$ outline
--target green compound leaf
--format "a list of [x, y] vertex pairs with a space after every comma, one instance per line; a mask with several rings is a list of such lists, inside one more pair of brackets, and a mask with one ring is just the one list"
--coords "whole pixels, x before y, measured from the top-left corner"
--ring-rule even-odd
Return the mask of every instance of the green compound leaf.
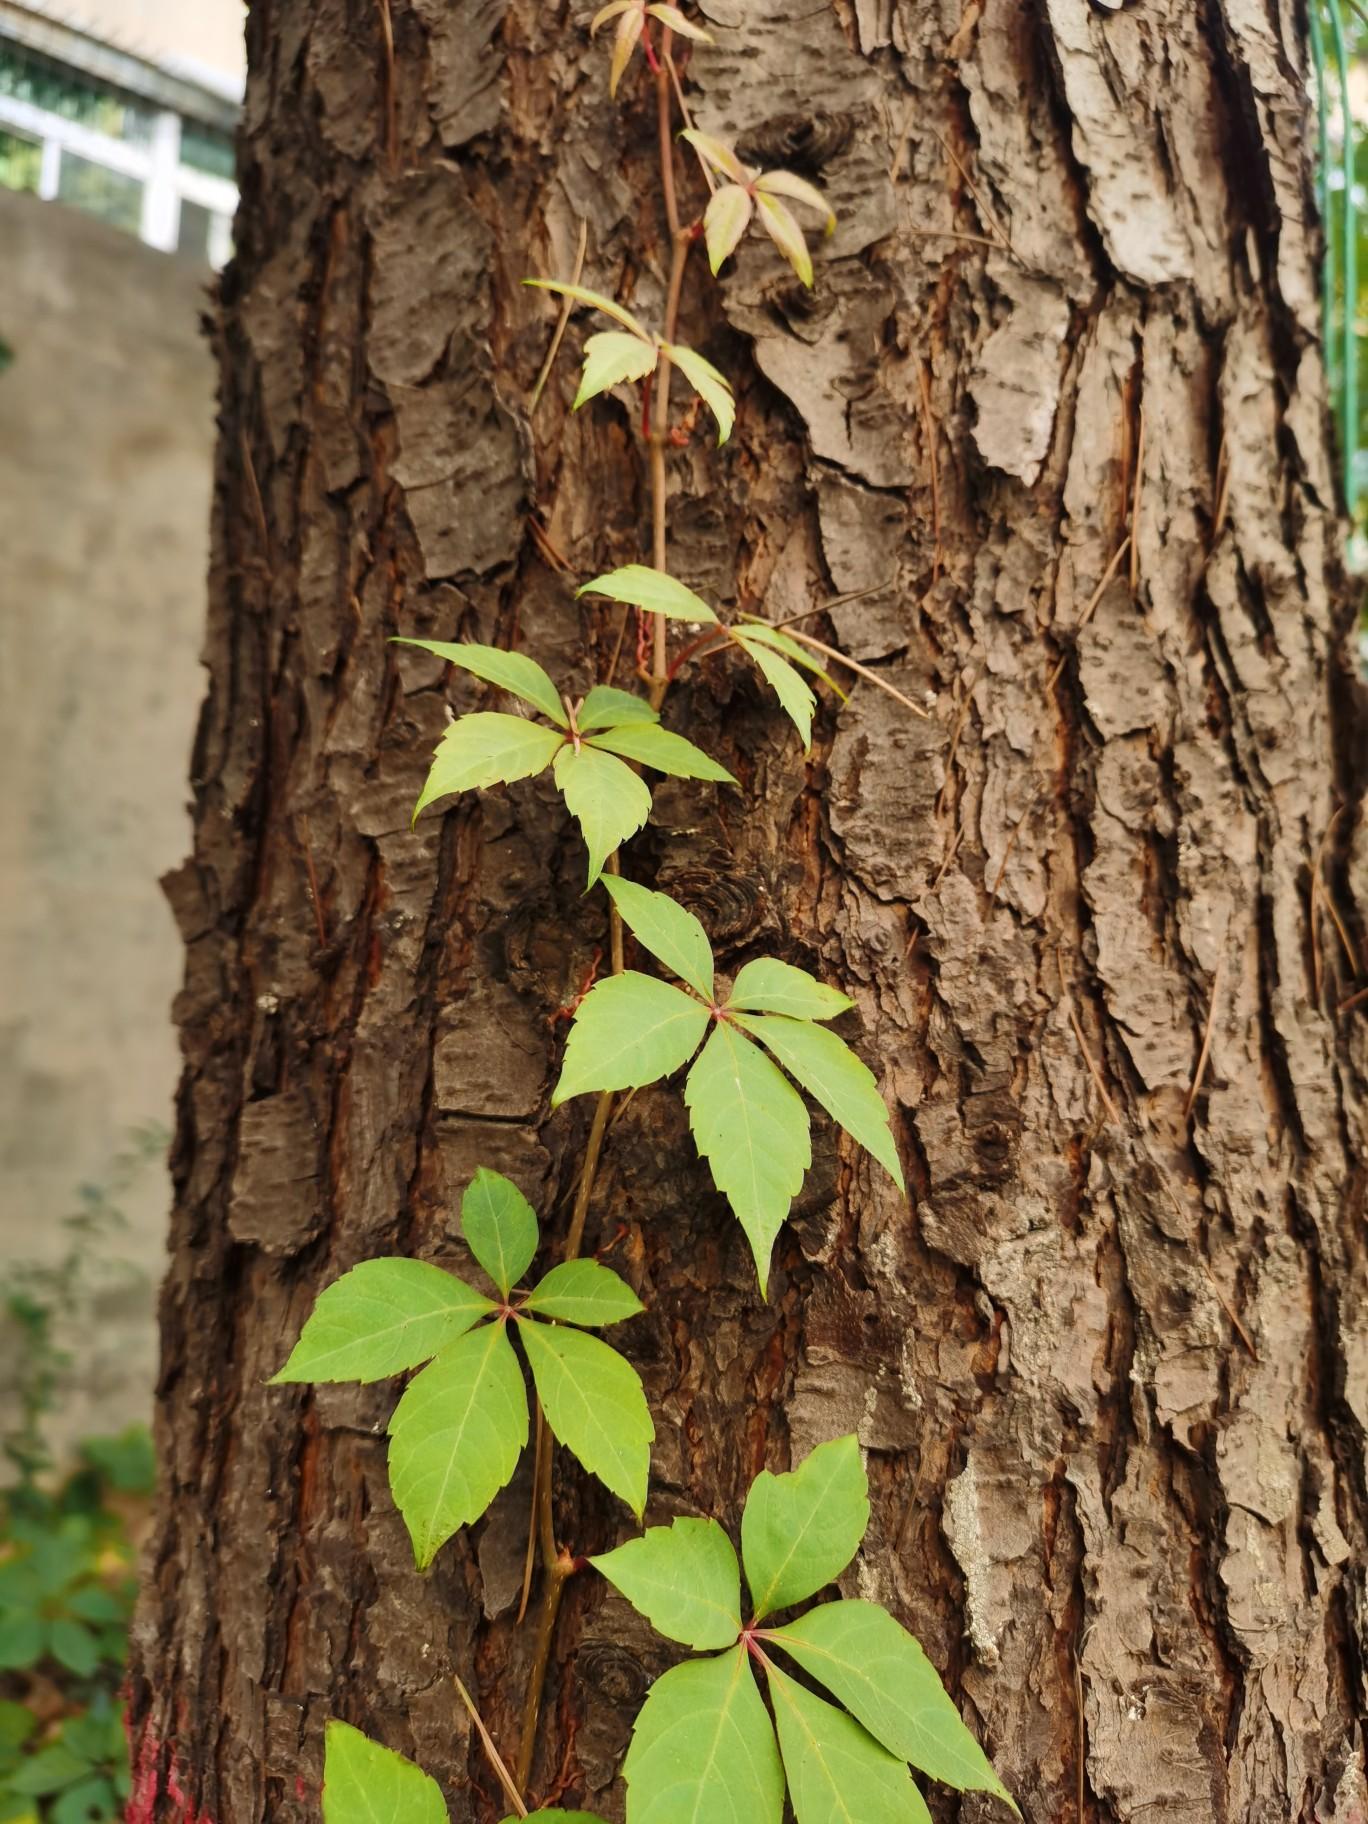
[[633, 970], [601, 980], [590, 991], [577, 1010], [567, 1043], [562, 1073], [551, 1098], [553, 1108], [581, 1092], [641, 1087], [671, 1074], [689, 1060], [700, 1044], [710, 1019], [705, 1007], [678, 988]]
[[796, 1683], [773, 1665], [767, 1670], [783, 1761], [797, 1824], [931, 1824], [930, 1815], [903, 1761], [890, 1754], [853, 1719]]
[[795, 1079], [815, 1097], [830, 1115], [883, 1165], [901, 1191], [906, 1187], [889, 1123], [889, 1114], [872, 1073], [845, 1043], [824, 1027], [780, 1016], [737, 1015], [738, 1023], [759, 1038]]
[[539, 1227], [534, 1211], [517, 1186], [501, 1174], [482, 1167], [477, 1170], [463, 1196], [460, 1217], [462, 1232], [477, 1261], [505, 1297], [526, 1271], [535, 1256], [539, 1240]]
[[527, 278], [521, 282], [531, 288], [546, 290], [599, 310], [620, 323], [636, 337], [649, 344], [651, 340], [649, 334], [635, 317], [621, 305], [602, 294], [578, 285], [545, 279]]
[[790, 264], [804, 286], [812, 289], [814, 276], [811, 258], [802, 228], [787, 206], [776, 197], [757, 188], [756, 196], [757, 218], [783, 256]]
[[514, 716], [497, 712], [475, 712], [459, 718], [444, 733], [414, 812], [414, 820], [432, 802], [445, 795], [519, 780], [544, 771], [564, 743], [563, 733]]
[[659, 719], [658, 713], [644, 698], [607, 686], [595, 686], [589, 691], [577, 716], [577, 725], [582, 732], [634, 724], [655, 724]]
[[12, 1608], [0, 1616], [0, 1671], [21, 1670], [31, 1667], [41, 1658], [46, 1648], [48, 1633], [47, 1625], [40, 1614], [30, 1608]]
[[639, 724], [611, 729], [591, 737], [591, 744], [645, 765], [671, 776], [706, 780], [737, 785], [738, 781], [724, 768], [687, 739], [656, 725]]
[[685, 622], [717, 623], [717, 615], [700, 597], [664, 572], [646, 566], [632, 564], [602, 575], [581, 587], [576, 595], [594, 594]]
[[809, 1115], [801, 1099], [770, 1059], [730, 1024], [718, 1023], [689, 1075], [684, 1092], [697, 1149], [707, 1159], [717, 1189], [726, 1197], [750, 1240], [762, 1292], [766, 1290], [772, 1246], [811, 1160]]
[[652, 1687], [639, 1714], [623, 1769], [628, 1788], [627, 1824], [781, 1824], [785, 1781], [771, 1722], [754, 1680], [746, 1651], [740, 1646], [720, 1657], [686, 1662], [665, 1673]]
[[748, 189], [740, 182], [721, 185], [712, 197], [705, 213], [705, 230], [707, 250], [712, 273], [716, 275], [725, 261], [735, 250], [743, 236], [754, 212], [754, 204]]
[[816, 704], [816, 697], [794, 666], [752, 635], [749, 628], [733, 628], [732, 635], [754, 661], [778, 696], [781, 706], [793, 722], [803, 742], [805, 752], [810, 751], [812, 722]]
[[714, 960], [711, 946], [701, 922], [668, 895], [620, 877], [607, 877], [603, 883], [629, 929], [640, 944], [709, 1002], [714, 993]]
[[957, 1789], [992, 1792], [1012, 1805], [1012, 1801], [917, 1641], [885, 1609], [867, 1601], [851, 1600], [826, 1604], [766, 1636], [834, 1694], [888, 1751], [933, 1778]]
[[742, 1554], [756, 1619], [804, 1601], [836, 1578], [853, 1559], [869, 1522], [868, 1484], [856, 1437], [851, 1434], [816, 1447], [795, 1471], [778, 1475], [763, 1471], [751, 1485], [742, 1520]]
[[572, 409], [578, 410], [590, 400], [620, 383], [638, 381], [654, 371], [658, 358], [657, 348], [634, 335], [618, 331], [607, 331], [589, 337], [585, 344], [582, 378]]
[[594, 1328], [610, 1326], [642, 1313], [644, 1307], [629, 1286], [612, 1270], [591, 1259], [575, 1259], [556, 1266], [543, 1279], [521, 1308], [556, 1321]]
[[65, 1616], [59, 1616], [50, 1621], [48, 1650], [63, 1667], [80, 1678], [90, 1677], [100, 1662], [103, 1653], [96, 1637], [81, 1621]]
[[592, 1558], [591, 1562], [663, 1636], [702, 1651], [724, 1648], [735, 1642], [741, 1630], [740, 1573], [734, 1548], [721, 1526], [711, 1519], [679, 1518], [670, 1527], [655, 1527], [611, 1552]]
[[693, 349], [676, 344], [662, 344], [662, 348], [684, 375], [711, 411], [717, 423], [719, 445], [727, 441], [734, 425], [735, 403], [731, 385], [715, 367]]
[[529, 1416], [523, 1376], [502, 1323], [471, 1332], [449, 1346], [411, 1382], [390, 1419], [389, 1473], [392, 1492], [410, 1533], [419, 1569], [426, 1568], [442, 1545], [461, 1527], [480, 1517], [510, 1479], [528, 1438]]
[[24, 1759], [19, 1768], [5, 1779], [5, 1787], [8, 1792], [28, 1796], [46, 1796], [59, 1791], [91, 1771], [91, 1763], [60, 1740]]
[[519, 1336], [528, 1359], [545, 1416], [552, 1431], [589, 1472], [629, 1506], [640, 1520], [645, 1504], [654, 1427], [640, 1379], [625, 1359], [600, 1339], [575, 1330], [534, 1323], [519, 1324]]
[[448, 1813], [440, 1788], [426, 1773], [399, 1754], [376, 1743], [345, 1723], [329, 1720], [325, 1732], [325, 1763], [322, 1802], [324, 1824], [448, 1824]]
[[478, 644], [438, 642], [412, 638], [398, 638], [394, 643], [423, 649], [523, 699], [563, 728], [568, 725], [564, 707], [550, 677], [540, 665], [526, 655]]
[[454, 1275], [427, 1263], [399, 1257], [364, 1261], [323, 1289], [291, 1354], [271, 1383], [373, 1382], [404, 1372], [425, 1362], [469, 1330], [483, 1316], [495, 1308], [492, 1302]]
[[727, 1006], [742, 1011], [781, 1014], [807, 1020], [830, 1020], [854, 1006], [853, 1001], [842, 993], [819, 982], [807, 972], [777, 959], [765, 957], [746, 963], [737, 975]]
[[557, 754], [553, 770], [556, 783], [579, 826], [589, 852], [588, 887], [593, 887], [610, 855], [645, 824], [651, 809], [651, 792], [644, 782], [625, 763], [587, 744], [577, 750], [567, 745]]

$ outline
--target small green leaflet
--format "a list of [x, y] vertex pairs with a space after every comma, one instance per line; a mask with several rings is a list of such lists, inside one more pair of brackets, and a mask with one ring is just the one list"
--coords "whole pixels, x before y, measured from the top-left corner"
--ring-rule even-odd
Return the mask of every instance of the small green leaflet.
[[448, 1824], [447, 1808], [438, 1784], [412, 1762], [375, 1742], [345, 1723], [329, 1720], [325, 1730], [325, 1764], [322, 1803], [324, 1824]]
[[742, 1520], [742, 1552], [756, 1620], [809, 1598], [844, 1571], [858, 1549], [869, 1521], [867, 1479], [856, 1438], [848, 1436], [818, 1446], [795, 1471], [780, 1475], [762, 1471], [751, 1485]]
[[672, 776], [705, 780], [734, 785], [738, 783], [730, 773], [685, 738], [652, 724], [639, 723], [612, 729], [592, 737], [590, 744]]
[[821, 680], [843, 702], [849, 701], [848, 693], [835, 681], [814, 656], [812, 651], [782, 629], [750, 616], [742, 616], [743, 630], [754, 641], [758, 641], [784, 656], [795, 665], [807, 670]]
[[772, 1246], [811, 1161], [809, 1115], [800, 1097], [766, 1055], [729, 1024], [718, 1023], [686, 1080], [685, 1099], [698, 1151], [707, 1160], [716, 1186], [728, 1200], [750, 1241], [762, 1292], [766, 1291]]
[[724, 1648], [736, 1641], [741, 1630], [740, 1575], [734, 1547], [722, 1528], [712, 1519], [678, 1518], [668, 1527], [654, 1527], [613, 1551], [590, 1559], [593, 1564], [663, 1636], [702, 1651]]
[[624, 762], [586, 742], [578, 748], [563, 746], [554, 759], [554, 777], [570, 811], [577, 820], [589, 852], [588, 886], [593, 887], [610, 855], [644, 825], [651, 810], [651, 790]]
[[516, 695], [539, 710], [560, 727], [568, 726], [564, 707], [549, 676], [540, 665], [526, 655], [471, 643], [450, 643], [399, 637], [393, 643], [423, 649], [476, 676]]
[[828, 236], [834, 232], [838, 220], [824, 195], [816, 186], [788, 171], [778, 170], [764, 173], [756, 180], [755, 188], [759, 193], [785, 197], [812, 208], [824, 217], [824, 233]]
[[491, 1301], [453, 1275], [427, 1263], [398, 1257], [365, 1261], [326, 1287], [319, 1297], [295, 1347], [272, 1383], [370, 1382], [396, 1375], [427, 1361], [494, 1308]]
[[673, 4], [653, 3], [646, 6], [647, 13], [681, 35], [697, 42], [711, 44], [715, 41], [707, 31], [690, 20]]
[[678, 988], [631, 970], [600, 980], [583, 1000], [576, 1014], [567, 1044], [562, 1072], [552, 1096], [553, 1108], [585, 1091], [640, 1087], [669, 1075], [689, 1060], [702, 1041], [709, 1020], [708, 1009]]
[[705, 216], [705, 234], [710, 267], [715, 276], [742, 239], [754, 211], [754, 203], [748, 189], [739, 183], [728, 183], [719, 187], [710, 200]]
[[649, 334], [635, 317], [623, 306], [602, 294], [581, 286], [552, 280], [528, 278], [521, 282], [527, 287], [546, 290], [599, 310], [620, 323], [636, 337], [647, 343], [651, 341]]
[[716, 368], [694, 350], [677, 344], [661, 344], [662, 350], [679, 368], [712, 413], [717, 423], [719, 445], [727, 441], [734, 425], [735, 403], [731, 385]]
[[766, 1643], [781, 1646], [804, 1670], [828, 1688], [885, 1748], [930, 1777], [957, 1789], [986, 1791], [1012, 1803], [978, 1743], [965, 1724], [918, 1642], [883, 1607], [854, 1599], [822, 1605], [783, 1628], [765, 1634]]
[[767, 1668], [782, 1758], [797, 1824], [931, 1824], [930, 1815], [902, 1760], [895, 1758], [850, 1717], [803, 1688], [776, 1667]]
[[609, 686], [595, 686], [589, 691], [577, 716], [577, 726], [585, 733], [604, 728], [619, 728], [626, 725], [655, 724], [660, 718], [646, 700]]
[[639, 943], [708, 1002], [714, 994], [714, 957], [705, 931], [698, 918], [667, 895], [646, 888], [623, 877], [605, 877], [604, 884], [623, 919]]
[[811, 258], [802, 229], [788, 208], [774, 196], [757, 188], [755, 199], [758, 223], [763, 226], [778, 249], [792, 267], [804, 286], [812, 289], [814, 276]]
[[531, 1205], [509, 1178], [481, 1166], [475, 1173], [462, 1198], [460, 1218], [462, 1231], [475, 1259], [506, 1298], [512, 1287], [521, 1279], [536, 1254], [539, 1237], [538, 1221]]
[[636, 564], [625, 566], [596, 578], [579, 588], [577, 595], [599, 595], [677, 620], [710, 624], [718, 623], [716, 614], [700, 597], [664, 572], [645, 566]]
[[589, 337], [585, 344], [582, 378], [572, 409], [578, 410], [590, 400], [622, 382], [638, 381], [654, 371], [658, 360], [658, 351], [654, 345], [622, 331], [606, 331]]
[[781, 657], [746, 627], [731, 629], [733, 637], [754, 661], [778, 696], [781, 705], [796, 727], [806, 752], [810, 750], [812, 723], [817, 699], [800, 674], [786, 659]]
[[523, 1377], [503, 1324], [491, 1324], [464, 1336], [446, 1349], [410, 1383], [391, 1417], [389, 1467], [391, 1490], [410, 1532], [418, 1568], [425, 1569], [440, 1548], [457, 1530], [481, 1516], [511, 1477], [528, 1438], [529, 1416]]
[[449, 794], [523, 779], [543, 771], [563, 745], [564, 734], [521, 718], [497, 712], [475, 712], [462, 717], [447, 728], [436, 751], [432, 767], [414, 810], [414, 820], [432, 801]]
[[727, 1004], [730, 1009], [751, 1012], [783, 1014], [806, 1020], [830, 1020], [853, 1007], [854, 1003], [846, 995], [817, 981], [807, 972], [774, 958], [760, 958], [745, 964], [736, 976]]
[[547, 1421], [557, 1438], [570, 1449], [583, 1466], [641, 1517], [645, 1505], [651, 1442], [656, 1434], [640, 1380], [628, 1363], [601, 1340], [577, 1330], [537, 1324], [522, 1324], [519, 1332]]
[[738, 185], [750, 186], [751, 174], [728, 145], [695, 129], [686, 129], [678, 136], [694, 149], [705, 166]]
[[576, 1259], [559, 1264], [547, 1274], [521, 1308], [559, 1322], [595, 1328], [616, 1324], [640, 1313], [644, 1308], [629, 1286], [612, 1270], [591, 1259]]
[[719, 1657], [685, 1662], [665, 1673], [653, 1686], [639, 1714], [623, 1769], [628, 1789], [627, 1824], [781, 1824], [785, 1781], [771, 1722], [755, 1683], [746, 1650], [740, 1646]]
[[757, 1016], [741, 1013], [737, 1022], [762, 1042], [780, 1063], [832, 1116], [857, 1141], [881, 1163], [901, 1190], [905, 1189], [902, 1171], [890, 1129], [888, 1111], [872, 1074], [860, 1059], [835, 1034], [806, 1020], [770, 1015]]

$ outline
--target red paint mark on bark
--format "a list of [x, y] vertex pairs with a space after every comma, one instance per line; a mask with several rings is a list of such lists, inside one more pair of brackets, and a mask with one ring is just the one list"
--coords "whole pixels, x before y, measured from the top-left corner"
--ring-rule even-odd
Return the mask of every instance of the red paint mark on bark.
[[[130, 1794], [125, 1811], [125, 1824], [160, 1824], [167, 1819], [179, 1820], [181, 1824], [214, 1824], [207, 1812], [198, 1812], [181, 1785], [179, 1763], [175, 1751], [171, 1751], [164, 1788], [160, 1778], [162, 1744], [150, 1727], [146, 1728], [135, 1751], [128, 1722], [131, 1780]], [[163, 1797], [173, 1809], [159, 1808], [158, 1801]]]

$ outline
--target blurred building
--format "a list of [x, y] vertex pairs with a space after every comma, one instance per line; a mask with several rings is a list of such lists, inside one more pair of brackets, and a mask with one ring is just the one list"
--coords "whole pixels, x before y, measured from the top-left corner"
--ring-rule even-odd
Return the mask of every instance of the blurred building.
[[232, 217], [236, 206], [233, 139], [243, 85], [242, 0], [0, 0], [0, 186], [83, 209], [135, 235], [153, 248], [220, 266], [230, 253]]

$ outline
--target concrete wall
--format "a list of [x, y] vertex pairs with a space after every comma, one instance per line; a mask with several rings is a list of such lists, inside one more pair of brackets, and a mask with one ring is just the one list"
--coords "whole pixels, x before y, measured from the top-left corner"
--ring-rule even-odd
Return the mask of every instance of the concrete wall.
[[[197, 658], [203, 625], [213, 416], [211, 359], [197, 327], [208, 277], [83, 214], [0, 190], [0, 334], [15, 358], [0, 375], [0, 1063], [0, 1267], [11, 1284], [14, 1262], [57, 1257], [70, 1242], [60, 1218], [81, 1206], [80, 1184], [104, 1180], [133, 1127], [169, 1124], [179, 1058], [168, 1011], [181, 974], [180, 943], [157, 880], [188, 851], [187, 758], [204, 682]], [[107, 1283], [74, 1329], [76, 1393], [60, 1415], [66, 1438], [116, 1429], [147, 1412], [155, 1365], [153, 1310], [170, 1196], [162, 1157], [147, 1161], [120, 1202], [130, 1225], [97, 1252], [132, 1269]], [[0, 1356], [0, 1423], [13, 1409], [12, 1367]]]

